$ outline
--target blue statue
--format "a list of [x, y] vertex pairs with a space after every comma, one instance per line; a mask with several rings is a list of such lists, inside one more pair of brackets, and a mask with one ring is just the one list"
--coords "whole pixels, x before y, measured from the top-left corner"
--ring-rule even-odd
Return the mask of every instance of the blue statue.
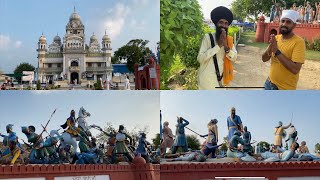
[[188, 150], [187, 142], [184, 128], [190, 123], [188, 121], [181, 117], [177, 117], [177, 120], [178, 124], [176, 126], [176, 138], [173, 145], [172, 149], [172, 153], [175, 154], [178, 148], [181, 147], [182, 147], [183, 152], [187, 152]]

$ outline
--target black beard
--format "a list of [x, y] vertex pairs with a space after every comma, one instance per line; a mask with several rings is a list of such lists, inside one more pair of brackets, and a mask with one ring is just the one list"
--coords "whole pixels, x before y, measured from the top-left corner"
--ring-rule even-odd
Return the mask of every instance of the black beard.
[[221, 36], [222, 30], [220, 29], [225, 29], [227, 35], [228, 33], [228, 28], [221, 27], [217, 27], [216, 30], [216, 35], [215, 33], [217, 42], [220, 38], [220, 34]]
[[[287, 35], [291, 33], [293, 31], [291, 30], [290, 30], [286, 27], [285, 26], [281, 26], [279, 30], [280, 34], [285, 35]], [[280, 29], [285, 28], [287, 30], [285, 31]]]

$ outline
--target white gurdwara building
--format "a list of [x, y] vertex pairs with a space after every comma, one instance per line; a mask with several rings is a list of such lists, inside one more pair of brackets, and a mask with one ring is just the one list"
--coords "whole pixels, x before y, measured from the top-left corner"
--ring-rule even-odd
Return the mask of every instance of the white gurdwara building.
[[89, 81], [95, 81], [98, 79], [107, 80], [112, 78], [112, 73], [113, 69], [111, 61], [112, 48], [111, 47], [111, 41], [106, 32], [102, 39], [101, 48], [98, 40], [94, 34], [90, 37], [89, 45], [86, 45], [85, 28], [78, 13], [74, 10], [69, 19], [69, 21], [66, 26], [66, 33], [62, 40], [58, 35], [54, 38], [52, 43], [48, 46], [46, 38], [43, 34], [39, 39], [38, 46], [38, 79], [42, 82], [52, 82], [56, 81], [67, 84], [85, 84]]

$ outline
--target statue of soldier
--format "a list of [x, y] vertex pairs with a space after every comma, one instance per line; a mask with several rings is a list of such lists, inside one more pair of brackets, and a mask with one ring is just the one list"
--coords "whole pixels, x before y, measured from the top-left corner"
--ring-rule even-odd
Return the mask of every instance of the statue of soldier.
[[146, 161], [146, 163], [149, 163], [150, 162], [150, 158], [147, 150], [149, 145], [151, 145], [146, 139], [146, 135], [143, 131], [140, 135], [139, 142], [138, 146], [136, 150], [136, 153], [140, 154], [142, 158], [143, 157]]
[[187, 142], [184, 128], [190, 123], [185, 119], [181, 117], [177, 117], [177, 120], [178, 124], [176, 126], [176, 138], [173, 145], [172, 152], [174, 155], [180, 146], [181, 148], [182, 146], [182, 151], [185, 152], [189, 151], [188, 150]]
[[243, 152], [238, 148], [238, 144], [244, 145], [245, 144], [244, 140], [239, 136], [241, 136], [241, 132], [237, 130], [236, 130], [228, 143], [227, 157], [236, 158], [240, 158], [245, 156], [244, 152]]
[[40, 164], [47, 163], [48, 161], [47, 157], [48, 155], [47, 149], [45, 148], [39, 148], [41, 143], [44, 143], [43, 139], [36, 133], [35, 132], [36, 130], [34, 126], [29, 126], [27, 127], [23, 127], [21, 128], [23, 133], [25, 134], [28, 140], [29, 144], [25, 142], [25, 143], [31, 150], [30, 154], [29, 155], [29, 163], [34, 164]]
[[246, 126], [244, 126], [243, 140], [244, 140], [243, 150], [244, 152], [249, 154], [253, 153], [253, 147], [251, 145], [251, 133], [248, 131]]

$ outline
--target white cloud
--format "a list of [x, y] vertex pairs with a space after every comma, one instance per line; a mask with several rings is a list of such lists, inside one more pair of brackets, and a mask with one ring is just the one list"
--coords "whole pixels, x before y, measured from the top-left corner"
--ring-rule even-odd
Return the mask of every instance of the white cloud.
[[7, 36], [0, 34], [0, 51], [3, 50], [7, 50], [8, 49], [11, 42], [11, 40], [9, 36]]
[[118, 3], [110, 12], [115, 12], [109, 16], [108, 17], [104, 22], [103, 26], [105, 27], [103, 28], [107, 28], [107, 32], [108, 34], [111, 38], [111, 40], [115, 39], [120, 34], [122, 30], [125, 26], [126, 19], [128, 15], [130, 12], [130, 8], [121, 3]]
[[134, 0], [134, 3], [137, 5], [141, 6], [142, 5], [143, 6], [147, 5], [149, 0]]
[[142, 30], [147, 29], [146, 26], [146, 22], [143, 20], [142, 20], [138, 22], [134, 19], [133, 18], [130, 22], [130, 26], [131, 28], [129, 29], [133, 29], [141, 31]]
[[0, 34], [0, 51], [4, 51], [9, 50], [9, 49], [14, 47], [16, 48], [20, 48], [22, 44], [22, 41], [18, 41], [20, 40], [13, 42], [10, 37], [11, 36], [8, 36]]
[[18, 48], [20, 48], [22, 44], [22, 42], [20, 41], [16, 41], [15, 43], [15, 47]]

